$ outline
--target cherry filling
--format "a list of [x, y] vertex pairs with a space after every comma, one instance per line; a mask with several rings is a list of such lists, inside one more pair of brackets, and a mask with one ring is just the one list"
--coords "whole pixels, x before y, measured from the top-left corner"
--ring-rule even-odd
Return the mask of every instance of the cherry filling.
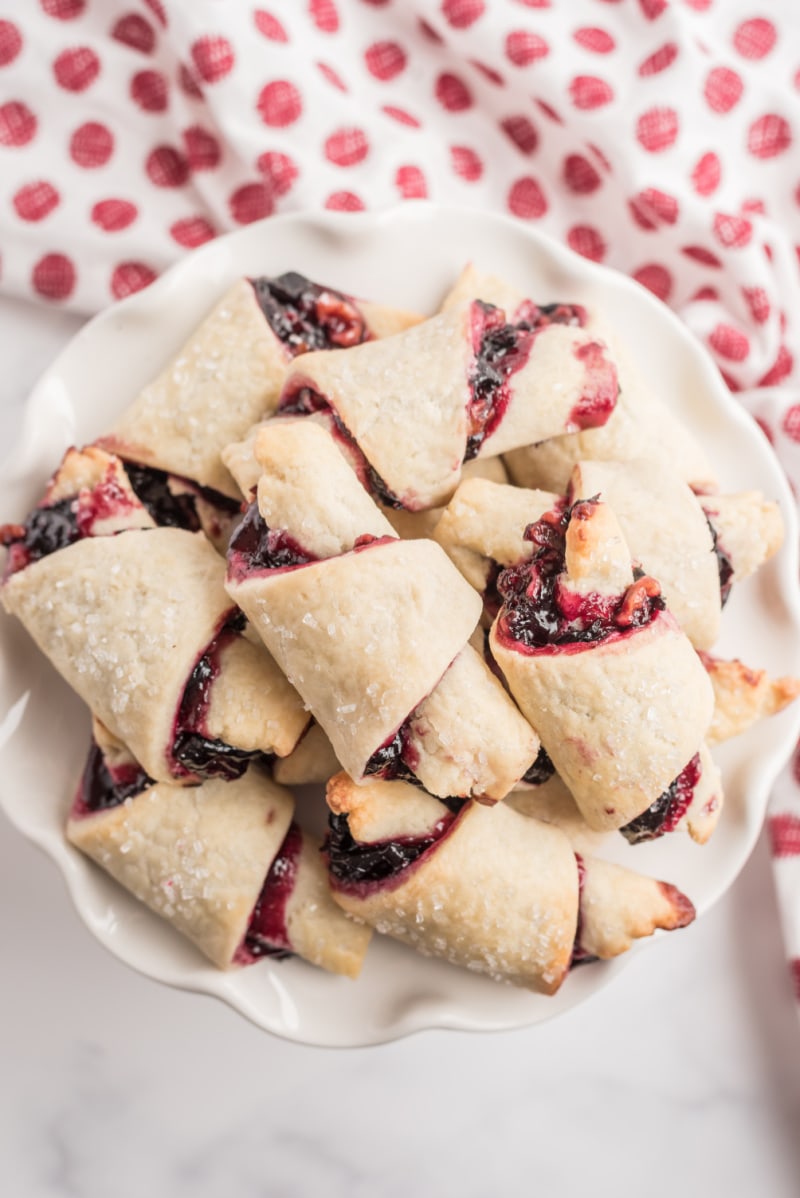
[[293, 821], [270, 868], [251, 916], [243, 944], [236, 956], [239, 963], [245, 964], [255, 959], [266, 956], [276, 959], [284, 959], [292, 955], [292, 947], [289, 935], [287, 919], [287, 906], [295, 886], [299, 862], [303, 844], [303, 835], [299, 826]]
[[583, 920], [582, 901], [586, 871], [583, 859], [580, 854], [574, 853], [578, 872], [578, 883], [579, 893], [578, 914], [575, 935], [569, 969], [579, 965], [588, 963], [598, 960], [596, 956], [587, 952], [581, 945], [581, 940], [583, 928]]
[[470, 398], [467, 407], [467, 440], [464, 461], [476, 458], [484, 441], [498, 426], [508, 406], [510, 395], [508, 380], [516, 372], [524, 367], [529, 357], [535, 331], [528, 324], [514, 324], [507, 322], [503, 310], [479, 300], [472, 304], [471, 315], [474, 359], [469, 378]]
[[734, 577], [734, 567], [731, 559], [720, 541], [718, 532], [710, 518], [706, 514], [706, 520], [712, 536], [713, 550], [717, 558], [720, 587], [720, 597], [721, 607], [724, 607], [730, 596]]
[[309, 415], [315, 413], [322, 413], [329, 417], [331, 422], [330, 432], [344, 447], [351, 464], [363, 487], [382, 505], [399, 511], [405, 506], [398, 496], [390, 489], [381, 476], [369, 462], [339, 415], [322, 395], [311, 386], [298, 380], [296, 385], [282, 394], [279, 411], [281, 415]]
[[[196, 498], [202, 498], [222, 512], [233, 514], [240, 510], [239, 502], [210, 488], [202, 487], [193, 482], [140, 463], [124, 462], [124, 466], [133, 490], [158, 526], [176, 527], [193, 532], [198, 531], [201, 526], [196, 507]], [[169, 485], [171, 479], [188, 488], [185, 492], [175, 494]]]
[[418, 763], [418, 754], [410, 742], [410, 723], [407, 719], [398, 729], [394, 735], [386, 740], [371, 756], [364, 769], [364, 776], [377, 778], [384, 781], [402, 780], [420, 785], [412, 770]]
[[195, 775], [202, 778], [219, 777], [230, 780], [241, 777], [252, 760], [265, 757], [258, 751], [239, 749], [217, 738], [209, 738], [206, 734], [205, 723], [211, 699], [211, 690], [220, 668], [220, 656], [225, 647], [241, 632], [245, 621], [242, 613], [237, 613], [223, 627], [196, 664], [184, 691], [174, 726], [172, 750], [173, 761], [178, 767], [177, 776]]
[[630, 844], [635, 844], [656, 839], [665, 834], [674, 830], [689, 807], [703, 770], [697, 753], [662, 795], [643, 813], [620, 830]]
[[[323, 848], [333, 883], [337, 889], [364, 894], [385, 885], [393, 879], [399, 884], [403, 873], [412, 866], [454, 826], [457, 812], [449, 810], [426, 834], [418, 836], [403, 836], [388, 840], [363, 843], [356, 841], [351, 835], [347, 814], [330, 814], [329, 829]], [[450, 807], [455, 806], [455, 801], [451, 801]]]
[[119, 806], [129, 798], [153, 785], [153, 781], [137, 763], [131, 762], [110, 770], [99, 745], [92, 743], [71, 813], [72, 818], [80, 818], [92, 813]]
[[544, 746], [540, 746], [539, 751], [535, 760], [523, 776], [523, 781], [535, 786], [541, 785], [549, 780], [555, 774], [555, 767]]
[[589, 377], [592, 381], [570, 413], [568, 423], [571, 431], [600, 427], [606, 423], [615, 408], [619, 392], [619, 385], [615, 367], [607, 356], [605, 346], [600, 342], [592, 341], [574, 348], [574, 354], [585, 366]]
[[530, 300], [524, 300], [514, 313], [514, 323], [519, 326], [530, 329], [535, 331], [552, 324], [559, 324], [577, 327], [584, 327], [587, 319], [586, 309], [580, 305], [564, 303], [555, 303], [544, 305], [539, 305]]
[[352, 299], [338, 291], [315, 284], [299, 273], [290, 272], [274, 278], [260, 277], [251, 280], [258, 303], [272, 330], [292, 357], [310, 351], [351, 347], [371, 339], [371, 335], [363, 316]]
[[78, 523], [76, 498], [63, 499], [50, 506], [35, 508], [21, 524], [8, 524], [0, 526], [0, 542], [10, 551], [4, 575], [8, 577], [29, 565], [79, 540], [83, 535]]
[[265, 570], [288, 569], [308, 564], [318, 559], [299, 545], [286, 531], [269, 529], [259, 511], [257, 503], [253, 502], [248, 508], [243, 519], [232, 535], [228, 552], [228, 576], [238, 582], [252, 573]]
[[533, 557], [503, 571], [498, 578], [498, 589], [504, 601], [497, 626], [499, 635], [518, 646], [535, 649], [593, 642], [646, 626], [665, 607], [658, 583], [648, 576], [639, 576], [622, 595], [604, 595], [594, 592], [579, 596], [562, 585], [566, 553], [566, 532], [571, 520], [588, 520], [598, 501], [594, 498], [565, 507], [558, 505], [526, 529], [524, 537], [534, 545]]

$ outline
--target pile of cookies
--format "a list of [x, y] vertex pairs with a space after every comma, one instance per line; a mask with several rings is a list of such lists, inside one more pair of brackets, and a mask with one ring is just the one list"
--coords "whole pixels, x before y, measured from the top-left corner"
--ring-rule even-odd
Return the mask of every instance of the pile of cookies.
[[[0, 530], [7, 553], [0, 598], [92, 712], [93, 739], [67, 820], [67, 838], [223, 968], [293, 954], [334, 973], [357, 977], [374, 931], [498, 980], [553, 994], [574, 965], [623, 953], [638, 938], [691, 923], [693, 903], [673, 885], [603, 860], [603, 840], [621, 833], [631, 845], [674, 833], [705, 843], [724, 814], [722, 783], [710, 749], [796, 698], [800, 685], [712, 655], [728, 594], [778, 549], [783, 531], [778, 507], [755, 491], [722, 495], [702, 448], [643, 383], [613, 328], [570, 298], [530, 297], [468, 266], [431, 318], [365, 302], [294, 273], [236, 281], [174, 358], [105, 435], [89, 446], [69, 449], [32, 513]], [[322, 844], [303, 827], [289, 786], [325, 783], [329, 830]]]

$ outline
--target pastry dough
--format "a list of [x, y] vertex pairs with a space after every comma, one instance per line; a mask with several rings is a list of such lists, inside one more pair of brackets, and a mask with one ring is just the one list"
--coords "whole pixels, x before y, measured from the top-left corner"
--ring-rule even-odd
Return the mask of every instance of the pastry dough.
[[800, 695], [800, 679], [788, 676], [772, 679], [765, 670], [752, 669], [737, 659], [727, 660], [701, 652], [700, 658], [709, 675], [714, 690], [715, 702], [713, 719], [707, 735], [708, 742], [713, 745], [724, 741], [742, 733], [759, 719], [779, 712]]
[[[537, 331], [506, 325], [501, 310], [475, 303], [439, 315], [391, 339], [364, 344], [345, 351], [307, 354], [289, 368], [280, 403], [286, 411], [314, 411], [328, 406], [375, 474], [373, 489], [381, 499], [387, 491], [398, 505], [417, 511], [446, 502], [457, 485], [465, 456], [495, 455], [517, 446], [608, 419], [617, 398], [616, 371], [601, 342], [581, 329], [555, 324]], [[491, 337], [503, 339], [503, 349], [495, 348], [499, 364], [489, 361]]]
[[740, 581], [752, 574], [780, 549], [784, 534], [783, 523], [778, 503], [766, 500], [758, 490], [728, 495], [699, 495], [699, 501], [714, 531], [717, 550], [727, 558], [731, 572], [731, 581]]
[[[545, 748], [590, 826], [599, 831], [623, 827], [645, 811], [670, 787], [698, 751], [712, 716], [713, 691], [694, 649], [667, 611], [658, 609], [657, 594], [647, 616], [647, 598], [653, 580], [635, 583], [623, 536], [610, 508], [599, 501], [576, 505], [568, 518], [561, 572], [551, 582], [541, 573], [546, 558], [535, 556], [518, 581], [527, 591], [519, 618], [538, 630], [538, 606], [550, 585], [555, 588], [557, 611], [543, 610], [548, 630], [552, 619], [567, 621], [560, 643], [553, 643], [553, 633], [527, 644], [518, 639], [516, 617], [507, 597], [490, 634], [491, 651], [520, 707], [538, 733]], [[581, 627], [594, 628], [594, 619], [600, 619], [599, 639], [579, 640]], [[645, 614], [627, 624], [631, 604], [644, 603]], [[578, 613], [570, 622], [564, 613], [573, 608]], [[534, 581], [539, 587], [538, 598], [530, 592]]]
[[610, 957], [626, 950], [634, 938], [651, 934], [657, 928], [683, 927], [695, 917], [690, 901], [674, 888], [589, 858], [578, 860], [567, 837], [557, 827], [521, 815], [505, 804], [490, 809], [468, 800], [455, 816], [442, 803], [401, 783], [372, 782], [358, 787], [343, 773], [330, 780], [326, 793], [334, 818], [327, 846], [333, 896], [346, 912], [422, 952], [504, 981], [552, 994], [560, 987], [572, 962], [590, 955]]
[[[230, 617], [232, 606], [223, 586], [224, 564], [203, 536], [176, 529], [160, 528], [79, 541], [10, 577], [0, 593], [5, 609], [18, 616], [52, 664], [109, 729], [129, 746], [150, 776], [162, 781], [195, 779], [173, 756], [179, 709], [194, 669]], [[233, 747], [265, 752], [290, 751], [309, 719], [300, 701], [260, 645], [241, 640], [230, 658], [237, 682], [235, 690], [223, 682], [225, 653], [222, 649], [209, 695], [212, 726], [202, 735], [241, 734], [246, 743]]]
[[281, 785], [294, 786], [325, 782], [341, 769], [341, 764], [338, 760], [328, 738], [320, 726], [313, 721], [290, 754], [275, 761], [273, 768], [273, 778]]
[[[352, 977], [358, 974], [370, 937], [370, 930], [347, 919], [332, 900], [318, 845], [292, 821], [294, 803], [290, 795], [253, 766], [242, 778], [228, 783], [215, 778], [191, 789], [154, 783], [117, 805], [90, 812], [78, 800], [67, 823], [67, 838], [140, 900], [191, 940], [219, 968], [252, 962], [263, 952], [294, 953], [326, 969]], [[268, 919], [272, 942], [251, 939], [260, 924], [253, 917], [258, 904], [269, 904]]]

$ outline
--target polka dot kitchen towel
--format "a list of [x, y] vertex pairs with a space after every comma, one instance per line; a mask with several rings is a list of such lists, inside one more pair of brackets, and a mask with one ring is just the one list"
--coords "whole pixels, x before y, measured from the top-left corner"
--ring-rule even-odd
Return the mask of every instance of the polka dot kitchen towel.
[[[0, 0], [0, 289], [89, 313], [146, 285], [179, 255], [229, 229], [281, 212], [327, 208], [352, 212], [422, 198], [506, 212], [536, 224], [583, 255], [626, 271], [675, 309], [714, 357], [729, 384], [769, 436], [791, 479], [800, 485], [800, 6], [790, 0], [515, 0], [50, 0]], [[770, 826], [789, 953], [800, 998], [800, 758], [780, 779], [771, 808]]]

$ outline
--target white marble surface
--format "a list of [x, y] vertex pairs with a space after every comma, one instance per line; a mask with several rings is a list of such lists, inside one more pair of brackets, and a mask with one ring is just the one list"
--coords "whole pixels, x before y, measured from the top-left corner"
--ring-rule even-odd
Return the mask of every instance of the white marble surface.
[[[591, 1194], [657, 1198], [687, 1194], [795, 1198], [800, 1191], [800, 1033], [783, 960], [767, 850], [763, 840], [730, 894], [698, 924], [639, 954], [614, 985], [555, 1023], [495, 1036], [433, 1032], [384, 1047], [347, 1052], [302, 1048], [262, 1034], [219, 1003], [159, 986], [127, 970], [96, 944], [77, 919], [56, 868], [0, 818], [0, 1193], [11, 1198], [217, 1198], [218, 1194], [240, 1198], [355, 1198], [535, 1193], [570, 1198]], [[80, 321], [62, 314], [0, 299], [0, 446], [12, 443], [25, 393]]]

